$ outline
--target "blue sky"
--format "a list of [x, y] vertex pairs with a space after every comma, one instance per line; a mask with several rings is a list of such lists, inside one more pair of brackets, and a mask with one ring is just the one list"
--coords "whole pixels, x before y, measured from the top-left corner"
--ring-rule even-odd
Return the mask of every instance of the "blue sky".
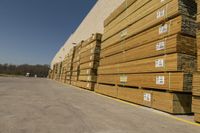
[[64, 43], [67, 39], [75, 30], [96, 2], [96, 0], [0, 0], [0, 63], [25, 64], [49, 64], [56, 53], [59, 49]]

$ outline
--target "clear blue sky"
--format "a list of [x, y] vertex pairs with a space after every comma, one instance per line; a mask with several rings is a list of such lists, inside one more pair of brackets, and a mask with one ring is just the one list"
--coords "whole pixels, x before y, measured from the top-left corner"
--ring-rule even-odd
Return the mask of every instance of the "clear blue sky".
[[74, 31], [84, 18], [96, 2], [96, 0], [0, 0], [0, 63], [25, 64], [23, 63], [32, 64], [49, 64], [52, 59], [61, 46], [62, 46], [67, 39]]

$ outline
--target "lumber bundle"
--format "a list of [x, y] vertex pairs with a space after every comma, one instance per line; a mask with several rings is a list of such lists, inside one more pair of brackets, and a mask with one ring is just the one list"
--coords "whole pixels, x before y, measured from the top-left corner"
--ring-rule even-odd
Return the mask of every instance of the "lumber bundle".
[[99, 84], [95, 86], [95, 88], [96, 92], [116, 98], [131, 102], [137, 104], [145, 106], [159, 110], [173, 114], [184, 114], [191, 113], [191, 106], [192, 96], [189, 94], [178, 93], [172, 92], [167, 92], [151, 90], [139, 89], [135, 88], [123, 87], [115, 86], [111, 86], [100, 84]]
[[198, 61], [197, 65], [198, 63], [197, 68], [198, 72], [194, 75], [193, 80], [193, 94], [192, 107], [193, 111], [195, 114], [195, 118], [194, 118], [196, 122], [200, 122], [200, 1], [198, 0], [196, 0], [197, 4], [197, 36], [196, 34], [197, 38], [197, 63]]
[[[196, 4], [194, 0], [166, 0], [162, 1], [158, 0], [127, 0], [107, 18], [104, 23], [104, 33], [102, 37], [101, 51], [100, 56], [100, 61], [98, 69], [97, 83], [95, 86], [95, 91], [99, 93], [146, 106], [174, 114], [178, 114], [191, 113], [192, 89], [192, 84], [193, 74], [196, 70], [197, 66], [196, 23], [195, 19], [196, 11]], [[144, 93], [151, 97], [153, 100], [144, 101]]]
[[53, 74], [53, 78], [57, 81], [61, 81], [61, 72], [62, 66], [62, 62], [60, 62], [55, 64], [54, 63], [53, 69], [54, 73]]
[[97, 80], [97, 69], [99, 65], [100, 53], [100, 51], [101, 39], [102, 35], [98, 33], [97, 34], [93, 34], [89, 39], [83, 41], [78, 45], [81, 45], [75, 52], [73, 63], [72, 81], [72, 85], [80, 87], [86, 89], [90, 90], [94, 90], [94, 86]]

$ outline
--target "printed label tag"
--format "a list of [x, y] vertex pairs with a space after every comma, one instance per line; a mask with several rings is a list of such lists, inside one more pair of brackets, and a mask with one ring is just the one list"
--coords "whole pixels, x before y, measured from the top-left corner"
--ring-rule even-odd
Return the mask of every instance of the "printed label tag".
[[165, 42], [163, 41], [156, 44], [156, 51], [164, 50], [165, 48]]
[[165, 10], [163, 8], [162, 10], [158, 10], [157, 13], [157, 19], [158, 19], [164, 16], [165, 14]]
[[168, 30], [168, 25], [166, 24], [162, 26], [159, 28], [159, 34], [162, 34], [167, 32]]
[[121, 34], [121, 38], [125, 37], [127, 34], [127, 29], [126, 29], [122, 31]]
[[93, 56], [90, 56], [90, 60], [94, 59], [93, 58]]
[[166, 0], [160, 0], [161, 3], [165, 1]]
[[145, 93], [144, 96], [144, 101], [152, 102], [151, 101], [151, 94], [149, 93]]
[[163, 76], [156, 76], [156, 84], [159, 85], [164, 85], [165, 83], [165, 77]]
[[87, 70], [87, 74], [91, 73], [89, 72], [91, 71]]
[[89, 67], [93, 66], [92, 65], [92, 63], [89, 63]]
[[164, 59], [157, 59], [155, 62], [155, 66], [156, 68], [163, 67], [164, 67]]
[[127, 83], [128, 77], [125, 75], [121, 75], [120, 78], [120, 82], [123, 83]]

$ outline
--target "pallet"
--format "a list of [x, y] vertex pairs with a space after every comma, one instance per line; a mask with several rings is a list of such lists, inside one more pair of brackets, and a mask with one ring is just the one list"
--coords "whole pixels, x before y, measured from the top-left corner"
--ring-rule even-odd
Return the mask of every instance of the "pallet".
[[98, 75], [97, 83], [109, 84], [127, 86], [132, 87], [145, 88], [149, 88], [157, 90], [165, 90], [179, 92], [191, 92], [192, 90], [192, 74], [188, 74], [180, 72], [175, 72], [177, 73], [158, 73], [140, 74], [131, 74], [113, 75]]
[[152, 90], [148, 90], [133, 88], [123, 87], [99, 84], [98, 83], [95, 87], [95, 92], [105, 95], [120, 99], [126, 101], [141, 105], [145, 106], [159, 110], [173, 114], [187, 114], [191, 113], [191, 96], [193, 95], [189, 94], [175, 93], [165, 92]]
[[[103, 66], [98, 67], [98, 74], [128, 74], [133, 73], [131, 74], [140, 73], [144, 73], [163, 72], [192, 72], [196, 71], [196, 58], [197, 57], [188, 55], [182, 54], [169, 54], [171, 55], [167, 55], [150, 58], [139, 60], [128, 62], [116, 64], [111, 65]], [[123, 58], [129, 58], [127, 57], [122, 57], [121, 60], [123, 60]], [[105, 59], [101, 59], [100, 62], [103, 60]]]
[[[174, 53], [180, 53], [185, 54], [192, 55], [196, 56], [196, 50], [197, 52], [196, 43], [196, 39], [191, 37], [184, 36], [179, 34], [178, 34], [164, 38], [160, 40], [155, 41], [146, 43], [145, 44], [139, 43], [132, 41], [129, 43], [121, 43], [108, 48], [101, 51], [100, 56], [101, 59], [105, 59], [100, 61], [100, 66], [117, 63], [125, 62], [135, 60], [152, 57], [157, 56]], [[128, 58], [123, 58], [123, 60], [121, 59], [122, 57], [126, 57]]]
[[[196, 36], [196, 25], [195, 21], [185, 16], [179, 16], [165, 23], [154, 27], [139, 34], [135, 34], [135, 35], [131, 32], [133, 32], [131, 28], [127, 28], [125, 33], [119, 33], [115, 35], [103, 42], [102, 42], [101, 46], [101, 50], [120, 43], [125, 43], [131, 40], [137, 41], [140, 45], [142, 42], [142, 44], [156, 40], [160, 39], [176, 34], [180, 33], [192, 36]], [[121, 35], [126, 34], [123, 36]]]

